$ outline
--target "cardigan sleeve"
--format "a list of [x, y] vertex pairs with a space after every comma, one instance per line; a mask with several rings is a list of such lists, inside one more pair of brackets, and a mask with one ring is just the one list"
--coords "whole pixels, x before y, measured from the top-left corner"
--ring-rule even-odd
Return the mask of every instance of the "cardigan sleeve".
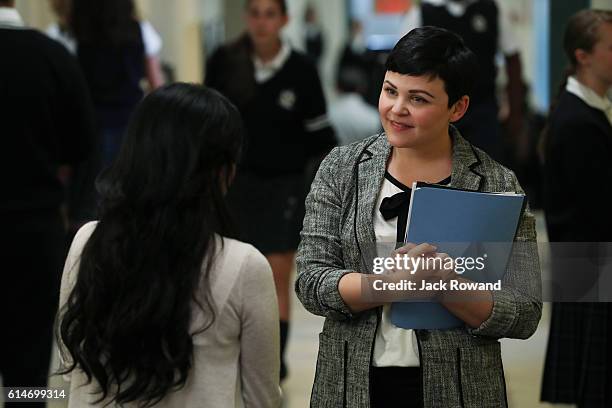
[[[536, 241], [535, 218], [531, 212], [527, 204], [521, 217], [514, 244], [506, 271], [502, 280], [502, 290], [492, 292], [493, 302], [492, 314], [476, 329], [468, 328], [470, 334], [498, 338], [506, 337], [510, 338], [525, 339], [529, 337], [535, 332], [541, 317], [542, 308], [540, 267]], [[524, 193], [514, 174], [510, 173], [510, 184], [517, 193]]]
[[346, 320], [352, 318], [352, 313], [340, 295], [338, 288], [338, 283], [343, 276], [354, 271], [344, 268], [343, 254], [340, 236], [340, 229], [342, 213], [342, 196], [340, 187], [337, 183], [337, 173], [345, 170], [339, 165], [339, 148], [334, 148], [321, 163], [306, 200], [306, 213], [296, 260], [298, 276], [295, 285], [296, 294], [306, 309], [314, 314], [338, 320]]
[[240, 275], [240, 285], [239, 290], [241, 306], [240, 357], [240, 367], [242, 391], [242, 396], [245, 408], [254, 407], [279, 407], [281, 402], [280, 388], [278, 384], [280, 363], [279, 347], [279, 323], [277, 301], [272, 271], [268, 262], [264, 256], [253, 248], [243, 265]]
[[[61, 279], [60, 295], [58, 313], [58, 331], [67, 304], [71, 293], [76, 283], [80, 261], [81, 254], [85, 245], [96, 227], [98, 221], [91, 221], [82, 226], [76, 234], [70, 247], [65, 263]], [[60, 337], [58, 337], [58, 347], [60, 365], [63, 370], [73, 365], [73, 363], [69, 353]], [[62, 375], [65, 381], [70, 381], [71, 373]]]

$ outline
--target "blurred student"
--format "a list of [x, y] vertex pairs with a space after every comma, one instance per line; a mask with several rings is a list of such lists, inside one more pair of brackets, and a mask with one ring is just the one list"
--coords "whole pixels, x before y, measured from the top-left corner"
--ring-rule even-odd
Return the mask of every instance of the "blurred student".
[[365, 102], [362, 95], [365, 93], [367, 80], [362, 71], [355, 67], [346, 67], [340, 70], [337, 81], [338, 97], [330, 106], [329, 115], [330, 120], [338, 138], [340, 146], [352, 143], [373, 135], [381, 131], [381, 125], [378, 111], [373, 107]]
[[99, 179], [98, 186], [102, 201], [100, 221], [86, 224], [76, 235], [65, 265], [60, 299], [59, 336], [65, 371], [70, 377], [70, 407], [100, 406], [221, 407], [278, 407], [280, 403], [279, 372], [278, 316], [272, 273], [266, 260], [253, 246], [229, 238], [228, 216], [224, 196], [232, 181], [243, 138], [240, 114], [230, 102], [215, 91], [194, 85], [176, 83], [151, 92], [136, 109], [117, 160]]
[[[592, 272], [594, 277], [603, 271], [597, 267], [605, 258], [597, 259], [598, 254], [612, 242], [612, 216], [610, 209], [612, 170], [612, 101], [606, 96], [612, 85], [612, 11], [594, 10], [583, 10], [571, 17], [567, 25], [563, 41], [565, 52], [570, 62], [567, 78], [551, 110], [547, 130], [544, 136], [544, 205], [548, 235], [551, 242], [572, 242], [571, 251], [582, 251], [581, 258], [590, 261], [584, 270], [572, 271], [570, 281], [565, 283], [575, 287], [585, 281]], [[576, 404], [580, 407], [612, 407], [612, 307], [610, 303], [554, 303], [542, 387], [542, 401]], [[557, 270], [553, 256], [553, 277], [564, 269]], [[582, 248], [587, 249], [586, 257]], [[569, 256], [564, 252], [560, 257]]]
[[365, 89], [363, 95], [365, 101], [373, 107], [377, 107], [380, 91], [380, 85], [384, 77], [385, 71], [384, 63], [386, 56], [378, 52], [368, 49], [366, 39], [364, 35], [363, 24], [360, 20], [352, 19], [350, 23], [350, 36], [340, 56], [337, 76], [343, 70], [348, 68], [358, 70], [367, 79], [363, 85]]
[[312, 4], [308, 4], [305, 11], [304, 20], [305, 46], [306, 54], [311, 58], [313, 62], [317, 67], [324, 50], [324, 37], [322, 28], [318, 20], [316, 11]]
[[[0, 308], [3, 314], [0, 341], [0, 375], [4, 387], [47, 387], [53, 334], [53, 322], [57, 307], [62, 260], [65, 254], [64, 238], [66, 230], [59, 210], [64, 200], [64, 185], [73, 167], [87, 158], [93, 144], [94, 124], [91, 102], [83, 76], [74, 60], [62, 46], [39, 32], [25, 26], [12, 1], [0, 1], [0, 90], [0, 132], [2, 136], [2, 147], [0, 151], [0, 176], [3, 197], [0, 203], [0, 255], [3, 265], [2, 281], [0, 285]], [[5, 400], [7, 406], [24, 406], [23, 402], [15, 405]], [[27, 406], [45, 406], [33, 403]]]
[[133, 0], [72, 0], [69, 22], [76, 44], [76, 54], [89, 86], [95, 105], [98, 123], [101, 130], [102, 142], [102, 168], [108, 166], [117, 154], [130, 114], [143, 95], [140, 83], [146, 76], [152, 89], [160, 86], [163, 81], [156, 75], [148, 76], [149, 69], [146, 55], [142, 26], [137, 19]]
[[[288, 21], [287, 6], [285, 0], [247, 0], [246, 7], [247, 32], [236, 41], [219, 49], [207, 63], [206, 84], [220, 91], [236, 104], [244, 118], [248, 139], [244, 157], [237, 174], [237, 179], [227, 196], [243, 230], [245, 239], [266, 255], [274, 274], [279, 304], [281, 335], [281, 354], [285, 348], [289, 329], [290, 281], [304, 213], [306, 171], [313, 161], [319, 159], [337, 143], [327, 116], [325, 99], [317, 71], [313, 63], [304, 55], [293, 50], [281, 37], [281, 31]], [[281, 377], [286, 376], [286, 365], [281, 365]]]
[[519, 45], [512, 32], [510, 24], [500, 11], [495, 0], [422, 0], [419, 4], [412, 7], [405, 18], [402, 31], [405, 33], [416, 27], [429, 25], [441, 27], [459, 34], [477, 57], [479, 74], [471, 100], [470, 108], [462, 120], [457, 123], [457, 127], [470, 142], [483, 149], [496, 160], [502, 160], [504, 152], [502, 129], [498, 118], [499, 108], [496, 92], [497, 65], [496, 58], [499, 52], [503, 53], [508, 81], [506, 88], [509, 105], [509, 114], [506, 121], [510, 143], [517, 143], [523, 132], [524, 88], [522, 78]]
[[81, 225], [97, 217], [97, 198], [94, 189], [94, 180], [98, 173], [110, 164], [117, 154], [130, 114], [143, 95], [142, 80], [146, 79], [151, 90], [163, 84], [157, 53], [162, 43], [150, 25], [137, 20], [133, 0], [55, 0], [53, 4], [60, 18], [67, 26], [58, 39], [75, 53], [88, 85], [94, 103], [98, 133], [98, 140], [91, 159], [76, 169], [74, 184], [70, 187], [69, 212], [71, 221], [69, 237], [72, 237]]
[[[145, 53], [146, 78], [150, 88], [156, 88], [162, 85], [164, 81], [160, 60], [160, 53], [162, 46], [162, 39], [150, 22], [146, 20], [139, 20], [140, 27]], [[53, 39], [60, 42], [73, 54], [77, 54], [77, 43], [71, 30], [70, 21], [71, 7], [73, 0], [49, 0], [50, 5], [52, 10], [56, 16], [57, 22], [51, 24], [47, 27], [46, 32]]]

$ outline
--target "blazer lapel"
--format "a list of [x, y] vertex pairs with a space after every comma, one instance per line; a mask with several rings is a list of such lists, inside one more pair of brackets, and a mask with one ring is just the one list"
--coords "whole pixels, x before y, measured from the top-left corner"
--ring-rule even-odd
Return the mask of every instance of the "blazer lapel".
[[465, 140], [455, 128], [451, 126], [450, 131], [453, 142], [453, 151], [451, 177], [451, 181], [449, 186], [467, 190], [480, 191], [484, 180], [484, 176], [478, 172], [478, 168], [481, 162], [475, 150], [471, 144]]
[[[374, 216], [375, 207], [386, 169], [386, 165], [391, 149], [384, 134], [364, 150], [356, 167], [357, 188], [356, 191], [356, 206], [357, 210], [354, 228], [355, 239], [357, 240], [360, 250], [369, 253], [376, 241], [373, 216]], [[367, 257], [366, 253], [361, 253], [363, 263], [363, 256]]]

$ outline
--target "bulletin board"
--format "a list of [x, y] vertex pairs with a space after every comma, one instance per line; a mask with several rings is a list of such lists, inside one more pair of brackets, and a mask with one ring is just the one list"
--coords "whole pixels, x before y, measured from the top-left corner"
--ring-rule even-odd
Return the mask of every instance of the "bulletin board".
[[376, 0], [375, 7], [376, 13], [393, 14], [398, 13], [405, 13], [411, 8], [412, 2], [411, 0]]

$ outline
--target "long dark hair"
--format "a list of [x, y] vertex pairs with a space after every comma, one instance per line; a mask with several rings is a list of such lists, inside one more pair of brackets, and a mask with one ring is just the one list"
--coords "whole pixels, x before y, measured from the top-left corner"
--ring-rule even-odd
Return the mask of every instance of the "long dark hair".
[[[578, 12], [571, 17], [568, 22], [564, 33], [563, 42], [564, 51], [569, 61], [569, 65], [565, 69], [563, 76], [549, 110], [548, 120], [556, 109], [559, 98], [565, 89], [569, 77], [576, 74], [579, 68], [578, 62], [576, 59], [576, 51], [580, 49], [590, 53], [594, 46], [600, 39], [598, 35], [598, 29], [604, 23], [612, 23], [612, 11], [592, 9], [586, 9]], [[545, 162], [545, 153], [548, 140], [550, 127], [549, 123], [544, 127], [538, 148], [541, 162]]]
[[100, 402], [107, 398], [118, 404], [136, 402], [143, 406], [150, 406], [184, 385], [192, 365], [192, 306], [195, 302], [208, 318], [198, 332], [205, 330], [213, 323], [215, 314], [208, 287], [208, 275], [217, 245], [215, 236], [228, 234], [229, 217], [224, 200], [242, 144], [242, 125], [238, 111], [227, 99], [212, 89], [176, 82], [152, 92], [137, 107], [129, 125], [119, 156], [106, 173], [99, 178], [97, 185], [102, 200], [100, 220], [82, 252], [77, 280], [67, 302], [60, 312], [59, 336], [68, 353], [64, 359], [71, 362], [60, 375], [78, 368], [85, 373], [89, 382], [95, 379], [100, 387]]
[[76, 39], [79, 44], [96, 44], [118, 46], [142, 44], [142, 38], [136, 15], [136, 9], [133, 0], [72, 0], [69, 22], [70, 27]]

